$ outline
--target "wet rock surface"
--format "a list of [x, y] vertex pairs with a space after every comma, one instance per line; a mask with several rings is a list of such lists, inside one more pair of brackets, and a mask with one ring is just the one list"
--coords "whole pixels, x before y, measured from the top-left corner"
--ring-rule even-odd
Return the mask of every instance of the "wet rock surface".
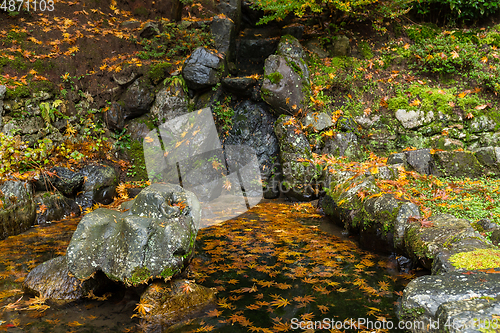
[[73, 199], [68, 198], [60, 194], [48, 192], [43, 192], [35, 194], [34, 200], [38, 207], [36, 218], [36, 224], [59, 220], [71, 216], [80, 216], [80, 208]]
[[[260, 166], [261, 175], [264, 182], [270, 183], [271, 179], [279, 174], [279, 149], [278, 140], [274, 132], [275, 117], [270, 114], [268, 106], [264, 103], [255, 103], [251, 101], [245, 101], [235, 109], [232, 128], [224, 139], [224, 144], [235, 145], [245, 145], [253, 148], [258, 159]], [[266, 192], [267, 186], [263, 188]]]
[[79, 279], [87, 279], [97, 271], [103, 271], [111, 280], [120, 281], [128, 285], [137, 285], [155, 277], [169, 278], [182, 270], [193, 254], [195, 240], [201, 216], [201, 211], [198, 201], [194, 195], [178, 186], [169, 184], [154, 184], [141, 191], [128, 211], [122, 212], [100, 208], [86, 215], [81, 221], [71, 240], [67, 250], [67, 261], [70, 272]]
[[[419, 329], [411, 331], [416, 332], [445, 331], [444, 325], [447, 321], [455, 318], [457, 326], [453, 331], [464, 331], [465, 326], [459, 326], [470, 322], [475, 318], [483, 318], [494, 319], [491, 315], [498, 307], [498, 297], [500, 293], [500, 275], [476, 271], [467, 272], [452, 272], [439, 275], [422, 276], [411, 281], [405, 289], [401, 304], [401, 309], [399, 313], [400, 319], [420, 321], [424, 325]], [[431, 321], [436, 322], [439, 318], [440, 324], [440, 330], [431, 330], [428, 325]]]
[[66, 256], [60, 256], [45, 262], [32, 269], [23, 282], [23, 288], [27, 293], [36, 295], [42, 298], [48, 299], [51, 302], [60, 305], [78, 300], [88, 295], [89, 291], [97, 293], [111, 283], [104, 275], [98, 274], [94, 277], [90, 278], [83, 282], [70, 275], [67, 265]]
[[185, 62], [182, 73], [188, 87], [195, 90], [207, 88], [216, 85], [220, 80], [221, 72], [224, 70], [223, 65], [224, 64], [223, 59], [219, 58], [216, 53], [200, 46], [191, 55]]
[[0, 185], [0, 199], [3, 204], [0, 210], [0, 239], [3, 239], [11, 235], [15, 235], [25, 231], [34, 224], [36, 216], [36, 206], [33, 199], [33, 188], [31, 183], [16, 181], [7, 181]]
[[41, 191], [52, 191], [56, 190], [61, 192], [64, 195], [68, 197], [74, 196], [81, 187], [85, 180], [83, 175], [77, 172], [64, 167], [55, 167], [50, 170], [51, 173], [55, 173], [50, 175], [42, 174], [41, 178], [35, 182], [36, 190]]
[[103, 204], [107, 204], [111, 203], [116, 195], [116, 187], [118, 184], [118, 175], [115, 169], [111, 166], [96, 164], [92, 164], [84, 167], [79, 171], [79, 175], [85, 179], [82, 188], [82, 193], [76, 196], [76, 203], [84, 209], [90, 207], [97, 202]]
[[288, 197], [300, 200], [313, 200], [316, 196], [314, 189], [314, 184], [316, 176], [315, 169], [311, 166], [305, 165], [297, 159], [305, 158], [310, 159], [312, 154], [308, 141], [304, 134], [300, 129], [297, 121], [292, 117], [283, 115], [276, 121], [274, 130], [279, 143], [280, 151], [280, 161], [282, 168], [282, 179], [283, 179], [281, 191]]
[[156, 282], [149, 286], [141, 296], [140, 304], [145, 304], [145, 314], [141, 316], [141, 322], [148, 327], [148, 332], [162, 332], [174, 323], [191, 318], [201, 311], [214, 304], [216, 299], [214, 290], [197, 284], [192, 281], [180, 279], [174, 280], [170, 283]]

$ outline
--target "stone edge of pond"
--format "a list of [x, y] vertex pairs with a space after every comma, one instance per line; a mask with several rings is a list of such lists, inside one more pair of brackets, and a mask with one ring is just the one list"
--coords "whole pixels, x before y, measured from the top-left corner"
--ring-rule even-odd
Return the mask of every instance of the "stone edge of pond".
[[[368, 173], [362, 174], [346, 171], [340, 172], [331, 168], [327, 169], [327, 176], [330, 186], [326, 193], [321, 205], [326, 215], [333, 218], [336, 223], [359, 236], [360, 245], [367, 249], [380, 252], [396, 252], [409, 257], [431, 271], [432, 275], [422, 276], [411, 281], [405, 289], [398, 311], [398, 317], [404, 324], [411, 323], [409, 331], [416, 332], [444, 331], [457, 332], [465, 330], [472, 332], [479, 332], [494, 320], [493, 314], [500, 314], [500, 284], [497, 288], [494, 282], [500, 278], [498, 269], [468, 271], [454, 267], [450, 260], [451, 255], [482, 249], [492, 249], [496, 248], [471, 226], [470, 221], [447, 214], [434, 215], [426, 219], [422, 219], [418, 206], [411, 202], [383, 192], [376, 184], [375, 177], [388, 179], [397, 178], [398, 168], [403, 167], [429, 174], [450, 176], [440, 165], [441, 156], [434, 156], [428, 148], [414, 151], [393, 154], [388, 160], [388, 164], [395, 163], [384, 168], [384, 172], [374, 175]], [[486, 174], [498, 174], [498, 160], [483, 166], [483, 173], [473, 173], [473, 178]], [[488, 147], [470, 155], [484, 154], [484, 150], [495, 151], [498, 147]], [[423, 154], [425, 158], [417, 157], [416, 164], [414, 156]], [[448, 160], [455, 159], [447, 151]], [[463, 168], [467, 170], [467, 164], [462, 163]], [[476, 158], [473, 162], [484, 159]], [[422, 169], [422, 164], [428, 165]]]

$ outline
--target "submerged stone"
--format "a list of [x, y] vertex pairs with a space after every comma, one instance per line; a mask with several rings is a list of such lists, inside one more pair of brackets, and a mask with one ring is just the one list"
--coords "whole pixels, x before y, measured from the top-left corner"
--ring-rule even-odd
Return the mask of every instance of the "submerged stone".
[[198, 314], [212, 304], [215, 300], [216, 293], [213, 289], [198, 285], [191, 281], [187, 280], [173, 280], [171, 283], [155, 282], [147, 288], [141, 296], [140, 304], [143, 304], [144, 311], [141, 317], [142, 321], [148, 328], [148, 332], [162, 332], [168, 327], [181, 320], [191, 318]]

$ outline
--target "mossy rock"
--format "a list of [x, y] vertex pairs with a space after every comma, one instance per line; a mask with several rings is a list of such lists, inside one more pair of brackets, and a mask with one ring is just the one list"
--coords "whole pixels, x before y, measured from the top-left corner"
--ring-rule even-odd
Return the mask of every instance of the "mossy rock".
[[444, 214], [430, 217], [427, 224], [423, 226], [420, 221], [416, 220], [412, 221], [407, 225], [404, 236], [404, 240], [406, 251], [412, 259], [419, 262], [427, 269], [431, 269], [433, 261], [440, 251], [447, 249], [452, 249], [463, 240], [468, 238], [472, 239], [480, 237], [473, 229], [468, 221], [464, 219], [460, 219], [448, 214]]
[[147, 72], [147, 76], [155, 85], [167, 77], [168, 77], [170, 69], [172, 68], [172, 64], [167, 62], [161, 62], [150, 67], [149, 71]]
[[476, 158], [473, 152], [467, 151], [439, 151], [432, 154], [433, 158], [434, 168], [433, 172], [436, 176], [453, 177], [464, 177], [477, 178], [483, 176], [483, 167]]
[[201, 208], [195, 195], [176, 185], [155, 183], [144, 189], [139, 193], [128, 210], [123, 212], [101, 208], [86, 215], [81, 221], [71, 240], [67, 250], [68, 269], [77, 278], [83, 280], [89, 279], [96, 271], [101, 271], [112, 280], [120, 281], [127, 285], [138, 285], [155, 278], [168, 279], [183, 270], [193, 255], [194, 244], [201, 217]]

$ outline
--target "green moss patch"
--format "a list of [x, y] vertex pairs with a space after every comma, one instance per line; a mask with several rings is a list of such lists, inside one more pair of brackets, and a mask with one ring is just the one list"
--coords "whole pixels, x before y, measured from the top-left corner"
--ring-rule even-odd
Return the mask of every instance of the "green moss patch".
[[267, 80], [268, 78], [272, 84], [279, 84], [279, 82], [283, 79], [283, 75], [282, 74], [278, 72], [274, 72], [266, 76]]
[[146, 267], [139, 268], [138, 266], [132, 273], [131, 277], [129, 281], [134, 285], [145, 283], [151, 276], [149, 269]]
[[486, 249], [479, 249], [474, 251], [468, 252], [463, 252], [455, 254], [449, 259], [453, 266], [457, 268], [464, 268], [468, 270], [479, 269], [484, 269], [500, 267], [500, 250]]
[[396, 96], [388, 100], [388, 108], [395, 111], [399, 109], [412, 110], [421, 110], [426, 114], [431, 111], [435, 113], [440, 112], [451, 116], [456, 108], [460, 109], [465, 114], [471, 113], [473, 115], [478, 115], [485, 112], [480, 112], [480, 106], [490, 103], [482, 98], [477, 94], [472, 92], [460, 92], [455, 88], [435, 88], [416, 83], [410, 86], [405, 90], [400, 90], [396, 92]]

